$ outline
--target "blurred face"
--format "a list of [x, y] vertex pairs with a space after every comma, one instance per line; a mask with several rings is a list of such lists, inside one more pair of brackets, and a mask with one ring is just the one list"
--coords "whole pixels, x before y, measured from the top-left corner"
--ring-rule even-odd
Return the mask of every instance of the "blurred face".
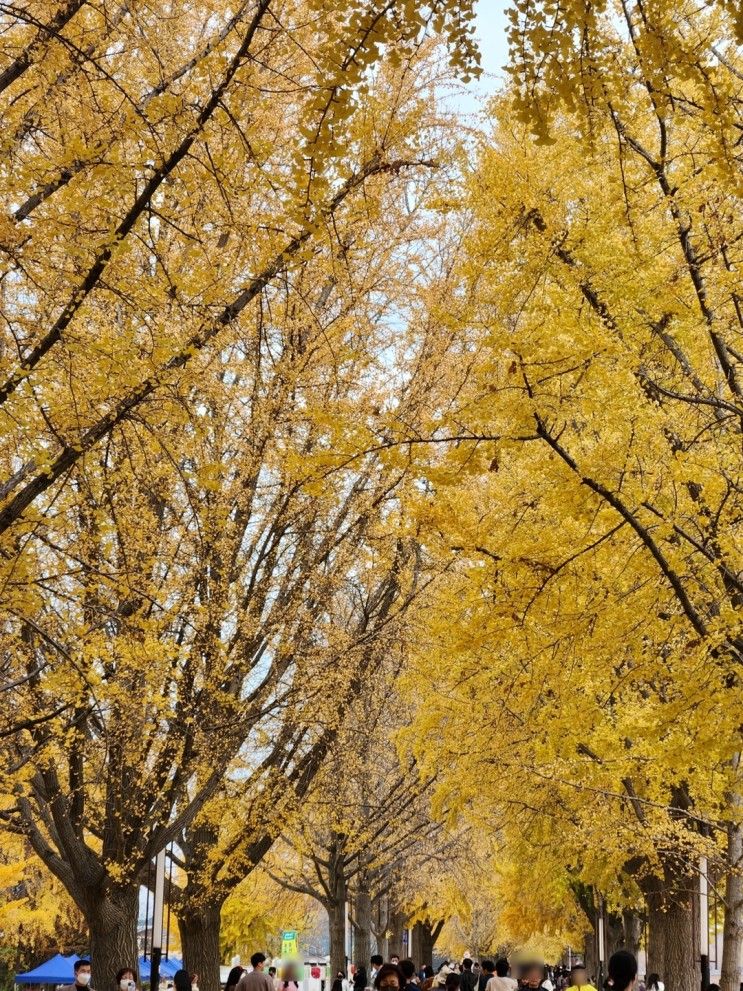
[[541, 967], [532, 967], [527, 970], [525, 977], [525, 983], [532, 987], [539, 987], [543, 978], [543, 972]]
[[576, 987], [583, 987], [587, 982], [587, 977], [585, 969], [577, 969], [572, 972], [572, 984]]
[[398, 976], [394, 973], [389, 973], [384, 975], [379, 985], [380, 991], [399, 991], [400, 987]]

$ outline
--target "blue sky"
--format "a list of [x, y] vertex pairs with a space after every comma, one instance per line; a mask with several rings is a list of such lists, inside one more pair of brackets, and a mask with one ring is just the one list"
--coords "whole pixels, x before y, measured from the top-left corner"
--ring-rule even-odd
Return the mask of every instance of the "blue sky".
[[[486, 73], [501, 75], [502, 69], [507, 59], [505, 4], [504, 0], [478, 0], [477, 5], [478, 35], [480, 39], [482, 54], [482, 64]], [[486, 79], [480, 84], [486, 86], [491, 92], [495, 85], [494, 81]]]
[[503, 67], [507, 60], [507, 47], [505, 34], [506, 24], [505, 11], [507, 0], [477, 0], [476, 8], [477, 14], [477, 28], [482, 57], [483, 78], [467, 86], [464, 93], [458, 92], [456, 102], [458, 107], [466, 113], [474, 112], [479, 109], [483, 100], [497, 91], [503, 78]]

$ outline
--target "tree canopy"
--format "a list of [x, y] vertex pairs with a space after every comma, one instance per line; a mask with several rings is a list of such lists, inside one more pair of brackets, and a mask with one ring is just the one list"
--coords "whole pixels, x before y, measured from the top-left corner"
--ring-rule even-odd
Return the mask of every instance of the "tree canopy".
[[[446, 103], [445, 88], [479, 74], [474, 1], [255, 0], [149, 4], [139, 0], [34, 1], [0, 8], [0, 312], [0, 575], [2, 598], [0, 822], [22, 866], [0, 872], [0, 888], [18, 888], [3, 916], [10, 931], [19, 911], [41, 941], [53, 916], [72, 932], [83, 916], [103, 981], [135, 956], [139, 891], [165, 846], [176, 871], [167, 896], [179, 919], [186, 966], [216, 991], [218, 957], [240, 946], [240, 926], [261, 939], [278, 918], [255, 896], [269, 877], [292, 920], [311, 913], [299, 894], [315, 897], [331, 915], [334, 967], [341, 967], [347, 907], [365, 955], [376, 935], [418, 921], [456, 950], [526, 949], [552, 955], [593, 928], [600, 899], [632, 945], [640, 916], [649, 924], [649, 962], [679, 991], [696, 988], [694, 944], [700, 862], [726, 897], [722, 991], [737, 990], [743, 938], [741, 775], [743, 316], [742, 261], [743, 15], [731, 0], [584, 3], [518, 0], [508, 5], [509, 80], [481, 120], [466, 119]], [[37, 883], [54, 893], [42, 919], [34, 900]]]

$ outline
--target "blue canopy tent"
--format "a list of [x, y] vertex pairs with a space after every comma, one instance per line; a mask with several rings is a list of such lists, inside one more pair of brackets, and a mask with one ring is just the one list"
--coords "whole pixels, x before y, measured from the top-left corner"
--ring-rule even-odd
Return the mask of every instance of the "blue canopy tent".
[[74, 962], [79, 959], [78, 955], [65, 956], [58, 954], [27, 973], [17, 974], [15, 978], [15, 984], [49, 984], [53, 985], [74, 983]]
[[[183, 969], [183, 965], [181, 961], [176, 958], [171, 958], [167, 960], [162, 958], [160, 965], [160, 978], [172, 978], [178, 970]], [[150, 960], [140, 957], [138, 961], [138, 975], [140, 980], [149, 981], [150, 977]]]
[[[58, 954], [33, 970], [26, 973], [16, 975], [15, 980], [16, 984], [67, 985], [74, 983], [74, 963], [80, 956], [76, 954], [69, 956]], [[160, 978], [172, 978], [178, 969], [182, 969], [182, 962], [175, 957], [167, 960], [163, 959], [160, 966]], [[137, 962], [138, 970], [138, 981], [149, 981], [150, 975], [150, 961], [141, 956]]]

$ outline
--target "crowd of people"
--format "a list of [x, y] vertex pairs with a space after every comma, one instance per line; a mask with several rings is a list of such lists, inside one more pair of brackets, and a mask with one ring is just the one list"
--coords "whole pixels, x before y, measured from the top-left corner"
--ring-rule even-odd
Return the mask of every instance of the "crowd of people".
[[293, 964], [287, 964], [279, 975], [276, 967], [270, 966], [266, 969], [267, 958], [262, 952], [255, 952], [251, 958], [251, 970], [238, 965], [232, 968], [228, 976], [225, 991], [299, 991], [299, 985]]
[[[74, 980], [72, 984], [61, 986], [57, 991], [94, 991], [92, 984], [92, 968], [90, 959], [80, 958], [73, 964]], [[114, 987], [105, 991], [137, 991], [137, 971], [132, 967], [125, 966], [118, 970], [115, 976]], [[174, 991], [199, 991], [197, 974], [190, 975], [186, 970], [181, 969], [175, 973], [170, 988]], [[279, 991], [272, 988], [271, 991]]]
[[[257, 952], [251, 958], [251, 970], [240, 966], [233, 967], [228, 976], [225, 991], [299, 991], [299, 986], [294, 965], [287, 964], [279, 976], [276, 967], [271, 966], [266, 970], [267, 957], [263, 953]], [[73, 965], [74, 980], [72, 984], [60, 987], [57, 991], [94, 991], [92, 984], [92, 968], [90, 959], [80, 958]], [[199, 991], [197, 974], [190, 974], [184, 968], [176, 972], [171, 983], [169, 980], [167, 991]], [[105, 991], [137, 991], [137, 973], [133, 967], [123, 967], [116, 974], [114, 987]]]
[[[340, 971], [336, 976], [331, 991], [542, 991], [566, 991], [569, 987], [582, 991], [597, 991], [594, 981], [582, 963], [576, 963], [570, 968], [550, 968], [541, 963], [531, 962], [520, 965], [517, 976], [512, 976], [510, 963], [505, 957], [477, 962], [467, 957], [459, 963], [447, 960], [442, 963], [436, 972], [428, 965], [418, 969], [414, 961], [393, 956], [386, 963], [381, 955], [373, 955], [369, 970], [362, 964], [356, 964], [351, 982]], [[651, 975], [646, 982], [638, 982], [636, 959], [630, 952], [621, 950], [610, 958], [604, 991], [666, 991], [658, 975]]]
[[[381, 955], [372, 955], [368, 971], [364, 963], [355, 966], [352, 980], [339, 971], [330, 991], [566, 991], [569, 987], [581, 991], [598, 991], [583, 964], [577, 963], [570, 968], [551, 969], [540, 963], [521, 964], [517, 976], [512, 976], [509, 962], [505, 957], [479, 963], [467, 957], [459, 963], [447, 960], [442, 963], [436, 972], [428, 965], [418, 968], [414, 961], [393, 955], [386, 963]], [[229, 973], [225, 991], [299, 991], [299, 983], [293, 966], [289, 963], [279, 976], [275, 967], [266, 967], [267, 957], [258, 951], [251, 958], [251, 969], [235, 966]], [[658, 975], [650, 975], [646, 982], [638, 982], [636, 958], [630, 953], [622, 950], [612, 954], [603, 991], [666, 991]], [[80, 959], [74, 965], [75, 982], [60, 991], [92, 991], [90, 960]], [[123, 967], [117, 972], [113, 991], [136, 991], [136, 973], [133, 968]], [[198, 977], [180, 969], [173, 977], [173, 991], [198, 991]]]

